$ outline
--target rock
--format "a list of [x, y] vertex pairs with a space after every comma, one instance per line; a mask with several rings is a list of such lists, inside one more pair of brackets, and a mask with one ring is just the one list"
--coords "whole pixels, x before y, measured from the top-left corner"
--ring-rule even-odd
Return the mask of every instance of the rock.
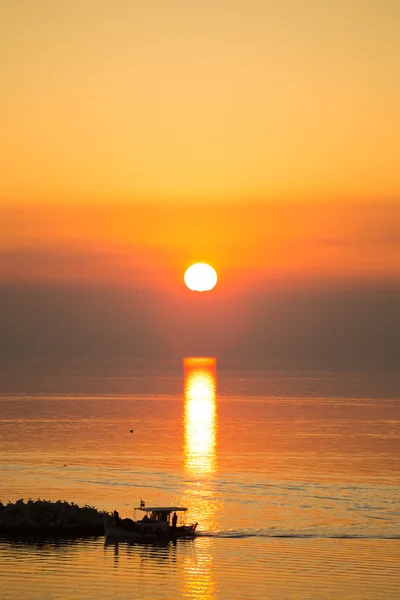
[[25, 522], [27, 529], [35, 529], [39, 528], [39, 524], [32, 519], [33, 518], [28, 517]]
[[25, 525], [25, 518], [24, 514], [20, 513], [16, 514], [13, 521], [13, 526], [17, 528], [19, 528]]
[[22, 498], [13, 504], [9, 503], [5, 506], [1, 503], [0, 518], [0, 532], [13, 533], [29, 533], [29, 531], [43, 533], [50, 532], [60, 534], [91, 535], [103, 533], [103, 527], [104, 519], [111, 516], [104, 511], [99, 511], [93, 507], [86, 506], [80, 507], [76, 504], [63, 501], [52, 502], [40, 500], [34, 501], [30, 498], [26, 504]]

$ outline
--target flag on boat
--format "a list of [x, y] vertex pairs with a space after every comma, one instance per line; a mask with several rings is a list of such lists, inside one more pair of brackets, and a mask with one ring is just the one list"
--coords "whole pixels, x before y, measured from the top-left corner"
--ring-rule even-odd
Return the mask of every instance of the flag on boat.
[[140, 503], [140, 508], [144, 508], [145, 507], [145, 503], [141, 498]]

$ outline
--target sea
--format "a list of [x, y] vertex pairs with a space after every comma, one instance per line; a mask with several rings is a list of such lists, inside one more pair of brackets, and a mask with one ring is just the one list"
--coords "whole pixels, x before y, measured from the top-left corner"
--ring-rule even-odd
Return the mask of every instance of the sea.
[[214, 600], [227, 599], [400, 599], [400, 381], [397, 373], [351, 372], [277, 372], [266, 369], [228, 369], [210, 357], [191, 357], [167, 367], [151, 365], [121, 369], [105, 366], [101, 369], [78, 366], [46, 370], [4, 370], [0, 398], [0, 499], [3, 503], [24, 499], [64, 500], [109, 511], [117, 510], [122, 518], [137, 516], [141, 501], [148, 506], [187, 506], [187, 522], [198, 522], [197, 538], [154, 544], [117, 543], [102, 536], [71, 539], [1, 537], [0, 542], [0, 596], [1, 600], [178, 599]]

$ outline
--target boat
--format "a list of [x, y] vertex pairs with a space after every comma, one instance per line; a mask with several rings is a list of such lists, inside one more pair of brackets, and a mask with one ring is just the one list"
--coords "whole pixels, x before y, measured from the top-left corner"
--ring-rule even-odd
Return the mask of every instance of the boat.
[[[105, 523], [104, 528], [105, 536], [116, 540], [127, 541], [151, 542], [165, 540], [187, 537], [194, 537], [198, 523], [186, 524], [185, 519], [187, 508], [175, 506], [159, 507], [155, 506], [147, 507], [142, 502], [140, 507], [134, 508], [134, 519], [119, 519], [117, 512], [112, 522]], [[145, 514], [141, 519], [136, 520], [136, 510]]]

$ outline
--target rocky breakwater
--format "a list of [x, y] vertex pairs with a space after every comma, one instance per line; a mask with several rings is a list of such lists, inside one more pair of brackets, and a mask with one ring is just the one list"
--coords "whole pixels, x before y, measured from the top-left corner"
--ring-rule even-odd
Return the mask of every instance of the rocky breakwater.
[[3, 505], [0, 501], [0, 534], [27, 535], [45, 534], [52, 535], [72, 535], [76, 536], [97, 535], [103, 534], [104, 528], [104, 522], [110, 515], [104, 511], [99, 511], [93, 507], [87, 506], [81, 507], [75, 504], [60, 500], [53, 502], [39, 499], [35, 501], [30, 499], [26, 503], [22, 498], [13, 503]]

